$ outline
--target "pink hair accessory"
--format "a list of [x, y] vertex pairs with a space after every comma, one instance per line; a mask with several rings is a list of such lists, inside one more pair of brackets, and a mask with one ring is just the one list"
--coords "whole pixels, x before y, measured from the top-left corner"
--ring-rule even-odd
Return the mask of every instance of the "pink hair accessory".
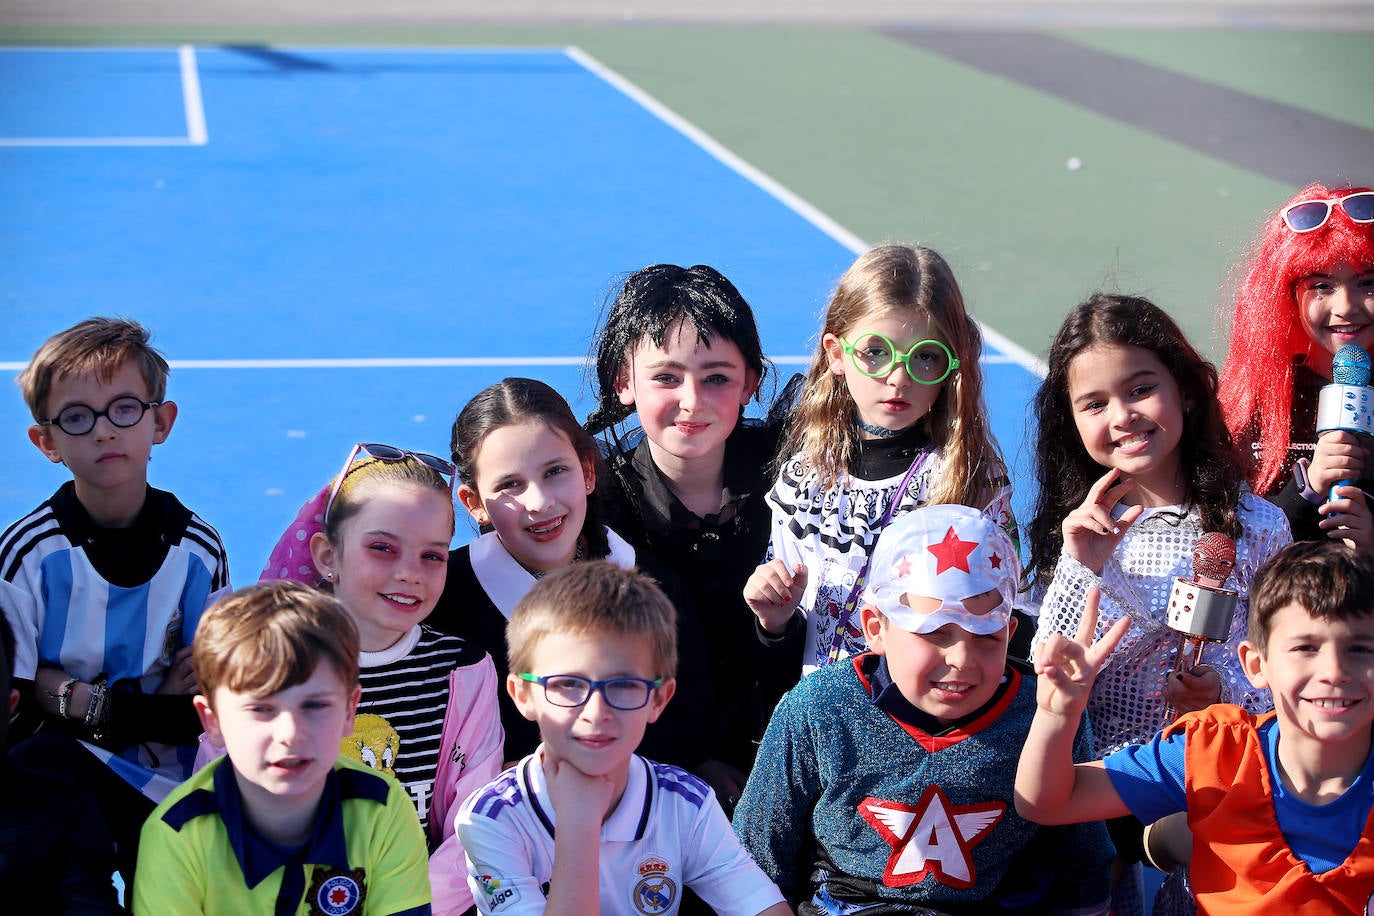
[[333, 486], [331, 481], [301, 507], [294, 520], [276, 543], [258, 581], [286, 579], [316, 586], [321, 577], [315, 566], [310, 549], [310, 542], [313, 534], [323, 530], [323, 514]]

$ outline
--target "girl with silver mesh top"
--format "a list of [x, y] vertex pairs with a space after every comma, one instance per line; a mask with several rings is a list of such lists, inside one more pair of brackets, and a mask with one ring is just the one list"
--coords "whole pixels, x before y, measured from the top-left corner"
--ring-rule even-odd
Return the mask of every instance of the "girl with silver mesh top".
[[[1096, 639], [1120, 617], [1130, 617], [1131, 627], [1101, 670], [1087, 710], [1098, 755], [1150, 739], [1163, 725], [1166, 707], [1188, 712], [1224, 700], [1258, 713], [1271, 707], [1270, 698], [1251, 687], [1240, 669], [1235, 649], [1244, 637], [1250, 583], [1259, 566], [1291, 540], [1287, 520], [1279, 509], [1250, 492], [1244, 483], [1244, 464], [1224, 423], [1218, 402], [1216, 369], [1195, 351], [1168, 314], [1143, 298], [1097, 293], [1070, 313], [1051, 346], [1047, 378], [1036, 396], [1038, 501], [1030, 526], [1032, 585], [1042, 599], [1036, 644], [1056, 631], [1071, 638], [1078, 628], [1089, 588], [1101, 588], [1102, 596]], [[1174, 577], [1192, 578], [1192, 552], [1203, 532], [1221, 532], [1236, 542], [1236, 566], [1229, 586], [1240, 592], [1227, 644], [1208, 653], [1211, 664], [1174, 672], [1179, 639], [1164, 623]], [[1138, 859], [1142, 826], [1137, 822], [1112, 831], [1125, 859]], [[1116, 896], [1117, 913], [1141, 907], [1137, 891]]]

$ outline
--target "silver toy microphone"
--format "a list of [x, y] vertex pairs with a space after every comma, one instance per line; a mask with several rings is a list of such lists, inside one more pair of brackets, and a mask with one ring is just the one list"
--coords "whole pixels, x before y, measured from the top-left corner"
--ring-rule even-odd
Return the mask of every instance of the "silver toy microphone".
[[[1180, 635], [1175, 667], [1168, 677], [1198, 667], [1207, 643], [1225, 643], [1229, 635], [1239, 593], [1224, 587], [1236, 564], [1236, 547], [1232, 538], [1217, 532], [1208, 532], [1199, 538], [1192, 557], [1194, 573], [1192, 580], [1176, 577], [1171, 591], [1166, 621], [1168, 627]], [[1171, 704], [1165, 709], [1164, 724], [1168, 724], [1176, 718], [1177, 712]]]

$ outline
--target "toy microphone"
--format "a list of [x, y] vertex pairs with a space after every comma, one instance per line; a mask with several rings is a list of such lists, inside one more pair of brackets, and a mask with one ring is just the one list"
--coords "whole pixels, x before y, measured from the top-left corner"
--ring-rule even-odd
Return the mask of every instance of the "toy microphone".
[[[1199, 666], [1207, 643], [1224, 643], [1229, 636], [1236, 605], [1238, 593], [1224, 587], [1235, 566], [1236, 546], [1232, 539], [1221, 533], [1211, 532], [1200, 536], [1192, 556], [1194, 574], [1192, 580], [1176, 577], [1171, 591], [1166, 620], [1167, 627], [1180, 635], [1175, 667], [1168, 677]], [[1165, 710], [1164, 725], [1172, 722], [1178, 714], [1170, 704]]]
[[[1334, 355], [1332, 367], [1332, 384], [1322, 387], [1319, 393], [1316, 426], [1317, 436], [1329, 431], [1345, 431], [1374, 437], [1374, 390], [1370, 390], [1371, 362], [1369, 354], [1358, 345], [1345, 345]], [[1330, 499], [1338, 498], [1334, 488], [1351, 484], [1355, 481], [1345, 480], [1336, 483], [1328, 495]]]

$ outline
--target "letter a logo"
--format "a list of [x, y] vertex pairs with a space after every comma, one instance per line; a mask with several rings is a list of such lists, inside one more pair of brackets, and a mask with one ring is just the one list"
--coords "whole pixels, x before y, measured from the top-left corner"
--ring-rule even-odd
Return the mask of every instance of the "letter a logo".
[[963, 889], [971, 888], [977, 879], [971, 856], [971, 848], [984, 839], [1006, 810], [1005, 803], [997, 802], [953, 807], [937, 785], [927, 788], [916, 805], [866, 797], [858, 806], [858, 813], [893, 847], [884, 874], [884, 885], [898, 887], [919, 883], [928, 876], [945, 885]]

